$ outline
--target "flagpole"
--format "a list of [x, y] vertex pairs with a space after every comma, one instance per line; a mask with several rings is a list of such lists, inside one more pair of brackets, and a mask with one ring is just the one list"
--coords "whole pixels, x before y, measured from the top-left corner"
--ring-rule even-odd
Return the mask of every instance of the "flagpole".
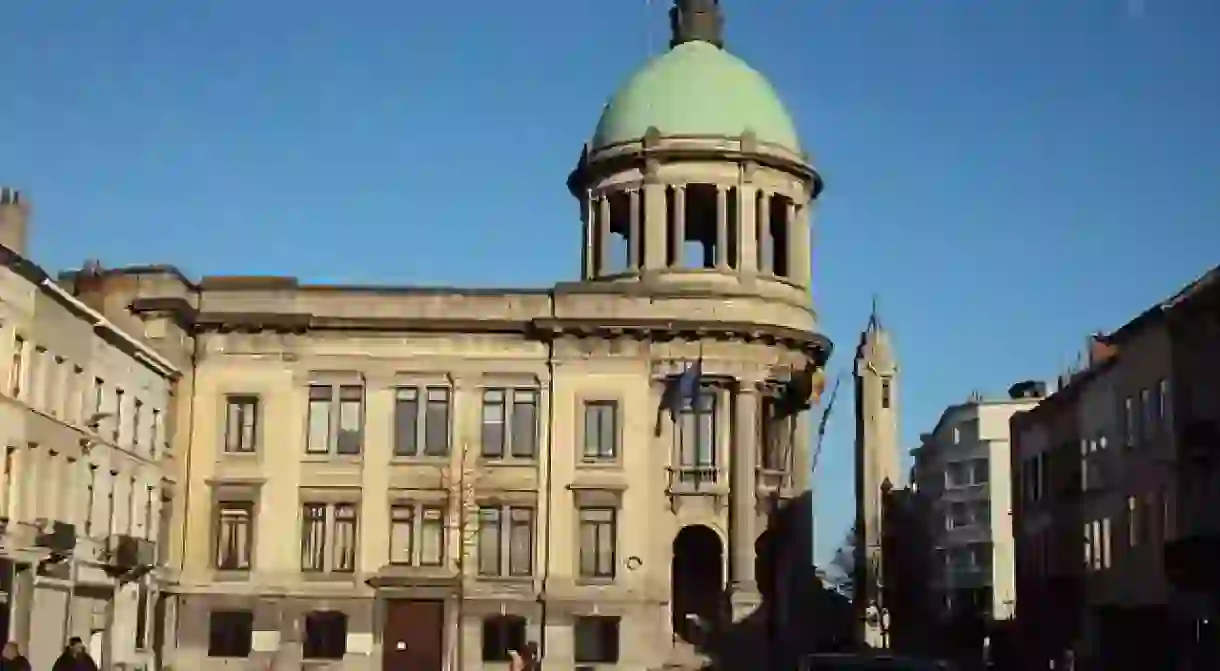
[[817, 470], [823, 442], [830, 415], [834, 405], [842, 378], [841, 372], [835, 379], [835, 383], [825, 408], [820, 419], [816, 435], [811, 462], [810, 481], [811, 485], [810, 498], [811, 550], [811, 559], [816, 567], [816, 548], [818, 536], [816, 532], [816, 508], [815, 499], [817, 488]]

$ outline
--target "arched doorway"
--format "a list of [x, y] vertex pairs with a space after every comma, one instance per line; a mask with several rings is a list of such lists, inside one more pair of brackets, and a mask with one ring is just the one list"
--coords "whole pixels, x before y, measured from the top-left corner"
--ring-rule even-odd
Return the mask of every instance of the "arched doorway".
[[675, 635], [691, 643], [697, 642], [700, 630], [710, 631], [719, 625], [724, 586], [723, 573], [723, 548], [719, 535], [703, 524], [684, 527], [673, 540], [673, 557], [671, 567], [672, 610], [673, 628]]

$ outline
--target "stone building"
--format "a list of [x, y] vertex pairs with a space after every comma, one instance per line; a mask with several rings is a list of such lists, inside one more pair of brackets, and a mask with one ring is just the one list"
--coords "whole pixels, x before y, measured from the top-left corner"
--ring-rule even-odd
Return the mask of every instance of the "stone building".
[[178, 370], [151, 347], [131, 337], [97, 311], [81, 303], [23, 254], [29, 208], [18, 191], [0, 189], [0, 448], [0, 584], [0, 636], [19, 643], [36, 669], [50, 668], [69, 637], [80, 636], [103, 665], [139, 665], [150, 661], [157, 639], [156, 604], [167, 576], [154, 568], [165, 532], [163, 495], [172, 485], [175, 462], [167, 444], [167, 418]]
[[811, 306], [810, 211], [823, 183], [800, 146], [793, 123], [766, 79], [723, 49], [717, 0], [678, 0], [672, 10], [672, 48], [640, 69], [611, 99], [567, 183], [582, 213], [582, 277], [542, 290], [321, 286], [282, 277], [215, 277], [192, 281], [168, 266], [75, 273], [64, 278], [79, 298], [146, 340], [182, 369], [173, 439], [183, 475], [172, 496], [174, 538], [168, 547], [175, 585], [164, 606], [170, 634], [163, 655], [179, 669], [297, 668], [302, 660], [348, 669], [475, 668], [507, 663], [507, 649], [535, 642], [550, 666], [642, 669], [729, 653], [729, 644], [760, 646], [741, 632], [773, 635], [782, 626], [794, 575], [811, 566], [807, 538], [791, 543], [768, 537], [770, 521], [810, 486], [809, 412], [830, 347]]

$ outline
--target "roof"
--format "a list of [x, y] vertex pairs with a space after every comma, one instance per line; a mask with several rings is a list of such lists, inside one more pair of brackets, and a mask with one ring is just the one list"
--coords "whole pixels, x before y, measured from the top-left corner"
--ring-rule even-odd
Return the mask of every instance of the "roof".
[[633, 75], [612, 97], [602, 113], [591, 142], [593, 150], [641, 139], [654, 127], [663, 136], [705, 136], [738, 137], [750, 132], [762, 143], [776, 144], [797, 152], [800, 145], [795, 125], [775, 90], [767, 79], [740, 59], [714, 44], [697, 40], [679, 44], [651, 61]]

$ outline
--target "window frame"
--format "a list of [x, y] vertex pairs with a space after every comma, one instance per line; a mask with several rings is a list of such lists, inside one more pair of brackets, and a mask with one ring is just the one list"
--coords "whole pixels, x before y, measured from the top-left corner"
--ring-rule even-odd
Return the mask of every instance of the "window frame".
[[[392, 432], [393, 440], [392, 459], [402, 459], [442, 460], [450, 456], [452, 452], [454, 428], [454, 387], [450, 384], [423, 383], [419, 384], [399, 384], [394, 387], [394, 408]], [[432, 425], [429, 419], [434, 403], [444, 408], [444, 441], [439, 447], [431, 443], [430, 438], [433, 434], [429, 430]], [[413, 419], [409, 447], [404, 449], [402, 440], [403, 428], [400, 422], [400, 408], [401, 404], [410, 404]], [[433, 399], [434, 394], [440, 394], [443, 398]]]
[[528, 620], [522, 616], [510, 614], [499, 614], [484, 617], [481, 624], [481, 657], [483, 662], [500, 663], [509, 661], [510, 657], [508, 653], [509, 649], [519, 649], [528, 644]]
[[[540, 447], [542, 394], [540, 386], [535, 383], [526, 385], [485, 386], [480, 389], [480, 424], [479, 451], [480, 459], [491, 462], [504, 463], [518, 462], [533, 463], [537, 461]], [[528, 455], [518, 448], [517, 405], [533, 408], [533, 418]], [[501, 410], [499, 446], [489, 444], [487, 427], [498, 423], [488, 420], [488, 409], [495, 407]], [[500, 401], [489, 400], [489, 396], [500, 394]], [[491, 452], [488, 447], [497, 447], [498, 453]]]
[[[621, 404], [618, 399], [597, 397], [584, 399], [582, 403], [581, 447], [579, 463], [591, 465], [619, 463], [621, 457], [622, 429]], [[609, 433], [610, 443], [608, 451], [602, 440], [607, 435], [604, 424], [607, 420], [607, 414], [610, 425]], [[595, 424], [594, 430], [590, 431], [590, 423]]]
[[[678, 411], [674, 435], [677, 466], [679, 470], [690, 471], [719, 468], [721, 459], [719, 454], [723, 431], [720, 425], [724, 406], [722, 389], [710, 384], [702, 384], [693, 398], [684, 399]], [[710, 428], [710, 436], [707, 447], [708, 463], [700, 463], [701, 444], [704, 422], [699, 421], [704, 417], [708, 417], [707, 424]], [[689, 450], [686, 441], [686, 425], [689, 420], [693, 426], [694, 440], [693, 446]], [[709, 407], [699, 407], [705, 399], [707, 399]], [[688, 460], [688, 452], [692, 458]]]
[[[311, 458], [340, 458], [357, 459], [362, 457], [365, 447], [367, 420], [367, 387], [363, 379], [341, 379], [337, 380], [314, 380], [306, 386], [307, 397], [305, 455]], [[349, 433], [355, 433], [354, 446], [346, 446], [343, 427], [343, 415], [344, 403], [357, 403], [357, 428]], [[323, 448], [315, 448], [314, 431], [314, 421], [315, 403], [326, 403], [326, 434]]]
[[[229, 572], [248, 572], [253, 569], [255, 560], [255, 547], [257, 519], [257, 507], [254, 501], [243, 499], [222, 499], [215, 503], [212, 563], [213, 568], [218, 571]], [[240, 512], [245, 514], [245, 546], [246, 550], [244, 560], [239, 554], [235, 562], [226, 562], [222, 560], [223, 542], [227, 537], [225, 533], [226, 522], [225, 517], [225, 511]]]
[[[435, 568], [444, 566], [447, 554], [446, 542], [448, 538], [446, 512], [445, 506], [438, 502], [404, 501], [393, 501], [390, 505], [390, 542], [388, 564], [395, 566], [406, 566], [424, 568]], [[394, 531], [396, 526], [404, 523], [409, 526], [409, 546], [404, 560], [395, 558], [400, 555], [396, 552]], [[439, 535], [438, 544], [439, 555], [432, 561], [425, 558], [425, 538], [428, 527], [434, 524]], [[409, 511], [409, 520], [396, 516], [404, 511]]]
[[[621, 618], [617, 616], [587, 615], [579, 615], [574, 618], [572, 627], [574, 663], [578, 665], [618, 664], [621, 660]], [[585, 649], [581, 642], [593, 644], [596, 650]], [[585, 628], [592, 629], [582, 632]]]
[[[254, 614], [252, 610], [234, 609], [219, 609], [208, 612], [208, 636], [207, 657], [223, 659], [244, 659], [249, 657], [253, 650]], [[240, 654], [224, 654], [228, 651], [222, 649], [235, 642], [236, 647], [245, 651]], [[218, 631], [220, 625], [236, 625], [239, 631]]]
[[[222, 449], [224, 454], [256, 454], [259, 448], [261, 427], [261, 408], [260, 397], [255, 394], [235, 393], [225, 395], [225, 409], [223, 445]], [[245, 430], [244, 423], [248, 412], [250, 416], [250, 445], [245, 444]], [[237, 426], [236, 445], [230, 440], [234, 435], [235, 422], [241, 422]]]
[[[609, 582], [617, 579], [618, 543], [619, 538], [618, 527], [620, 512], [615, 506], [595, 505], [588, 505], [577, 508], [577, 566], [576, 575], [581, 582]], [[600, 533], [607, 532], [610, 538], [609, 572], [601, 571]], [[593, 547], [589, 548], [585, 545], [587, 527], [593, 529]], [[590, 519], [591, 514], [608, 514], [609, 520]], [[586, 573], [586, 555], [591, 555], [592, 571]]]
[[[300, 572], [306, 575], [354, 575], [359, 565], [360, 504], [356, 501], [348, 500], [331, 501], [303, 500], [299, 506]], [[350, 566], [340, 562], [340, 525], [350, 525], [351, 544], [347, 549], [350, 556]], [[319, 525], [316, 537], [312, 532]]]
[[[303, 660], [316, 661], [340, 661], [348, 654], [347, 641], [350, 630], [350, 618], [346, 612], [339, 610], [314, 610], [303, 614], [301, 628], [301, 652]], [[342, 631], [317, 631], [316, 628], [337, 623]]]
[[[476, 575], [481, 579], [532, 579], [536, 570], [537, 514], [537, 505], [515, 503], [505, 504], [488, 502], [480, 505], [477, 514], [476, 537]], [[494, 517], [496, 558], [494, 571], [488, 569], [483, 555], [485, 526], [489, 522], [494, 511]], [[525, 567], [519, 566], [519, 559], [513, 551], [513, 540], [515, 532], [524, 527], [529, 535], [528, 554]]]

